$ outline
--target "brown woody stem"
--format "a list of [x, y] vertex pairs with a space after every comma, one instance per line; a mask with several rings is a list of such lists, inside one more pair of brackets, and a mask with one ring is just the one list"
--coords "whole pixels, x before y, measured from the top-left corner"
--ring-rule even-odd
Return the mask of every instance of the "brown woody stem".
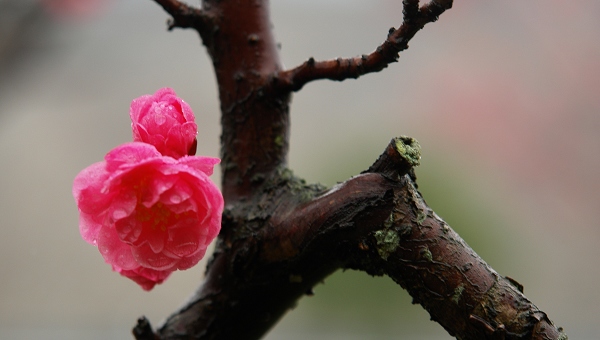
[[386, 40], [375, 52], [363, 57], [319, 62], [311, 60], [291, 70], [283, 71], [271, 29], [267, 0], [204, 0], [200, 11], [175, 0], [154, 0], [173, 16], [171, 27], [191, 27], [197, 30], [212, 59], [219, 88], [223, 131], [221, 139], [222, 153], [223, 192], [226, 204], [221, 232], [203, 284], [185, 307], [171, 315], [155, 334], [146, 319], [141, 318], [133, 332], [137, 339], [258, 339], [319, 282], [339, 268], [353, 268], [375, 275], [388, 275], [411, 294], [451, 335], [464, 339], [567, 339], [564, 334], [508, 280], [497, 274], [442, 220], [426, 204], [415, 186], [413, 169], [420, 161], [420, 147], [414, 139], [407, 137], [394, 138], [382, 154], [367, 171], [328, 190], [318, 185], [308, 185], [286, 168], [289, 137], [289, 110], [290, 92], [298, 90], [309, 81], [323, 78], [341, 80], [380, 70], [395, 60], [417, 31], [452, 6], [452, 0], [434, 0], [420, 7], [417, 0], [404, 0], [404, 20], [399, 29], [391, 29]]
[[409, 0], [404, 0], [404, 19], [402, 24], [398, 29], [390, 28], [387, 39], [370, 54], [364, 54], [360, 57], [344, 58], [338, 58], [333, 60], [315, 61], [312, 57], [302, 64], [292, 69], [278, 72], [273, 77], [272, 87], [277, 91], [298, 91], [308, 82], [321, 79], [326, 79], [340, 81], [350, 78], [356, 79], [362, 75], [380, 71], [399, 59], [399, 52], [408, 48], [408, 43], [416, 33], [428, 23], [433, 22], [446, 10], [452, 8], [452, 0], [434, 0], [419, 8], [419, 1]]

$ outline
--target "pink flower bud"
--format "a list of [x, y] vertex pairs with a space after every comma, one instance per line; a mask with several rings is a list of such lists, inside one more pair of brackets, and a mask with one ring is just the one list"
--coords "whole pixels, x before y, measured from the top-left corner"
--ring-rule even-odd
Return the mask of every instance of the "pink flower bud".
[[74, 180], [73, 193], [80, 212], [80, 232], [83, 239], [97, 247], [107, 263], [111, 264], [114, 270], [138, 283], [144, 290], [149, 290], [166, 279], [172, 271], [191, 268], [202, 259], [209, 244], [219, 234], [223, 204], [223, 196], [209, 177], [220, 159], [187, 155], [178, 159], [161, 155], [153, 145], [137, 142], [130, 142], [117, 147], [108, 153], [103, 162], [96, 163], [81, 171]]
[[169, 88], [162, 88], [152, 95], [145, 95], [133, 100], [130, 109], [130, 115], [132, 122], [133, 140], [147, 143], [155, 146], [158, 151], [163, 155], [178, 158], [188, 155], [194, 155], [196, 150], [195, 142], [197, 133], [197, 126], [194, 120], [194, 115], [189, 105], [177, 96], [173, 90]]

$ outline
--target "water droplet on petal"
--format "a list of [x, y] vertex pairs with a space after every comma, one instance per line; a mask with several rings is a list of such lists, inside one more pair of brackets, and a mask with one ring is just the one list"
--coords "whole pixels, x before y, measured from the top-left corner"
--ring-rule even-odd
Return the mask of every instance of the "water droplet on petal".
[[164, 233], [160, 232], [156, 232], [152, 233], [148, 233], [147, 235], [148, 239], [147, 238], [148, 244], [153, 252], [157, 254], [158, 253], [162, 252], [163, 248], [164, 250], [165, 240]]
[[177, 245], [171, 249], [175, 254], [182, 257], [191, 255], [192, 254], [198, 249], [198, 244], [197, 242], [189, 241], [191, 242], [181, 243]]
[[133, 243], [137, 242], [142, 232], [142, 228], [140, 224], [133, 218], [125, 218], [127, 219], [122, 219], [116, 222], [115, 226], [118, 237], [124, 242], [129, 243]]
[[161, 125], [162, 125], [166, 122], [166, 118], [162, 113], [158, 113], [155, 117], [155, 123], [160, 126]]
[[172, 194], [170, 198], [170, 202], [174, 204], [178, 204], [182, 201], [182, 197], [180, 195], [176, 194]]
[[121, 209], [115, 209], [112, 214], [112, 216], [114, 220], [118, 220], [124, 218], [128, 216], [128, 214], [125, 210]]
[[132, 248], [133, 254], [139, 264], [147, 268], [155, 270], [165, 270], [170, 268], [174, 265], [177, 260], [176, 258], [172, 258], [167, 256], [163, 253], [155, 253], [147, 246], [141, 246], [143, 247]]

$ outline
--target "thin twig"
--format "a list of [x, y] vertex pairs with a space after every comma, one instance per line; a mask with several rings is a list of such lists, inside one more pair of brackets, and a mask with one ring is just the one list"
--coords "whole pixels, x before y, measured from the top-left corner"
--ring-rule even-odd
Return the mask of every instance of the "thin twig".
[[298, 91], [307, 83], [315, 80], [326, 79], [341, 81], [350, 78], [357, 78], [362, 75], [379, 71], [385, 68], [390, 64], [397, 61], [400, 52], [408, 48], [408, 41], [421, 29], [428, 23], [433, 22], [446, 10], [452, 8], [452, 0], [433, 0], [419, 9], [419, 0], [403, 0], [403, 11], [404, 17], [403, 22], [399, 29], [391, 28], [388, 33], [387, 39], [370, 54], [349, 58], [338, 58], [333, 60], [315, 61], [312, 57], [302, 64], [292, 69], [281, 71], [274, 75], [272, 83], [273, 89], [277, 91]]
[[206, 25], [208, 17], [201, 9], [190, 6], [185, 3], [178, 0], [153, 0], [158, 4], [168, 13], [172, 16], [172, 19], [168, 21], [168, 29], [171, 30], [174, 28], [195, 28], [196, 30], [200, 30]]

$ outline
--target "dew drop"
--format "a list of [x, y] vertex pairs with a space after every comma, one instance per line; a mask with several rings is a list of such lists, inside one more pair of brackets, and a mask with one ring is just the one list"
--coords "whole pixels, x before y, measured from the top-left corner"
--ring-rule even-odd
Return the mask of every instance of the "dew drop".
[[128, 215], [126, 211], [122, 209], [115, 209], [112, 214], [112, 217], [116, 220], [118, 220], [127, 217]]
[[166, 118], [162, 113], [158, 113], [158, 111], [154, 118], [156, 124], [158, 125], [162, 125], [166, 122]]
[[181, 203], [182, 199], [182, 197], [180, 195], [176, 194], [172, 194], [170, 198], [170, 202], [174, 204], [178, 204]]

